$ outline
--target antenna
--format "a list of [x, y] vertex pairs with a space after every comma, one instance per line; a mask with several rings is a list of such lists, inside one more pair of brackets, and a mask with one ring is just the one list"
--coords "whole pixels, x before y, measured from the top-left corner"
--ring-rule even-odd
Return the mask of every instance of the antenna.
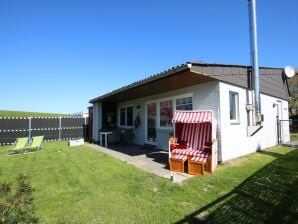
[[290, 66], [286, 66], [284, 69], [284, 71], [285, 75], [289, 78], [291, 78], [295, 76], [295, 72], [294, 68]]

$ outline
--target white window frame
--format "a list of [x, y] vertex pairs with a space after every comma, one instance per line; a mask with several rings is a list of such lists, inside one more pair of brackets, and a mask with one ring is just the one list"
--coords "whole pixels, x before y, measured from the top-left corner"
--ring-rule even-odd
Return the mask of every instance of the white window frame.
[[[239, 93], [234, 91], [229, 91], [229, 119], [232, 125], [233, 124], [238, 124], [240, 123], [239, 110]], [[232, 113], [231, 109], [233, 109], [235, 118], [232, 118], [231, 115], [231, 111]], [[233, 102], [231, 102], [232, 97], [234, 98]], [[232, 107], [234, 108], [231, 108]]]
[[[132, 109], [132, 120], [133, 118], [134, 110], [133, 105], [127, 105], [119, 107], [119, 127], [131, 127], [129, 128], [133, 127], [133, 123], [132, 121], [132, 125], [127, 125], [127, 121], [128, 119], [127, 120], [128, 113], [127, 115], [127, 110], [130, 106]], [[122, 125], [121, 122], [121, 109], [125, 108], [123, 109], [125, 109], [125, 125]]]
[[[160, 130], [173, 130], [173, 126], [166, 127], [162, 126], [160, 126], [160, 103], [166, 101], [172, 100], [173, 104], [173, 117], [176, 110], [176, 99], [178, 99], [190, 97], [192, 98], [192, 106], [193, 104], [193, 93], [189, 93], [187, 94], [179, 95], [171, 97], [159, 99], [153, 100], [151, 100], [145, 103], [147, 109], [147, 104], [152, 103], [156, 103], [157, 114], [156, 119], [157, 121], [156, 128]], [[146, 114], [146, 120], [147, 118], [147, 112]]]
[[177, 110], [176, 108], [177, 104], [176, 106], [176, 101], [177, 99], [190, 98], [191, 96], [192, 100], [192, 111], [193, 109], [193, 94], [185, 94], [187, 95], [182, 95], [174, 98], [174, 104], [175, 108], [174, 106], [175, 110]]
[[162, 99], [164, 100], [160, 100], [158, 103], [157, 109], [158, 111], [157, 110], [158, 114], [157, 112], [158, 124], [157, 126], [160, 130], [160, 128], [164, 129], [168, 129], [173, 127], [171, 126], [162, 126], [160, 125], [161, 121], [161, 109], [160, 105], [162, 102], [171, 101], [172, 101], [172, 115], [174, 115], [174, 111], [175, 111], [174, 107], [175, 103], [173, 99]]
[[[156, 122], [158, 122], [159, 116], [158, 110], [159, 108], [158, 101], [154, 100], [150, 101], [149, 101], [145, 103], [145, 141], [146, 143], [155, 145], [157, 144], [156, 141], [149, 141], [147, 138], [148, 136], [148, 112], [147, 110], [148, 104], [155, 103], [156, 105]], [[159, 129], [157, 125], [159, 124], [156, 124], [156, 129]], [[157, 135], [156, 138], [155, 140], [157, 139]]]

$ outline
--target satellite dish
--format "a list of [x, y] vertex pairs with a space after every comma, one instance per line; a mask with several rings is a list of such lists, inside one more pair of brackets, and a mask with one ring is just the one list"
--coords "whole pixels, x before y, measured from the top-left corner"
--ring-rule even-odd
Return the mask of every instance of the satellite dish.
[[285, 75], [289, 78], [293, 78], [291, 77], [295, 76], [295, 72], [294, 68], [290, 66], [286, 66], [284, 69], [284, 71]]

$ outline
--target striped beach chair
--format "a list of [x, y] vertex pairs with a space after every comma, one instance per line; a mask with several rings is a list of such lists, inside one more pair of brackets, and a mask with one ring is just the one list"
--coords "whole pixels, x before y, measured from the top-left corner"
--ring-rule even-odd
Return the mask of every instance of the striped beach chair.
[[210, 111], [203, 112], [183, 111], [177, 111], [174, 116], [173, 121], [175, 124], [175, 134], [174, 138], [170, 139], [169, 144], [169, 158], [170, 168], [172, 171], [172, 167], [179, 167], [182, 169], [184, 166], [185, 161], [188, 161], [188, 172], [192, 174], [203, 175], [205, 170], [210, 170], [208, 167], [204, 168], [206, 165], [210, 164], [206, 162], [211, 160], [210, 155], [212, 154], [206, 150], [206, 145], [211, 145], [212, 133], [212, 112]]

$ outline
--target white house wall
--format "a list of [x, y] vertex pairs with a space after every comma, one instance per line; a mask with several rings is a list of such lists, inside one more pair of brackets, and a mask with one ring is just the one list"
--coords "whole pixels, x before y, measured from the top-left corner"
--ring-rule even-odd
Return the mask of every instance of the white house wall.
[[123, 107], [132, 106], [133, 108], [133, 120], [135, 119], [138, 114], [140, 118], [140, 125], [136, 130], [134, 126], [133, 129], [133, 143], [141, 145], [144, 144], [145, 134], [145, 121], [146, 123], [145, 116], [145, 105], [143, 100], [137, 99], [135, 100], [133, 100], [119, 103], [117, 106], [118, 114], [117, 120], [119, 128], [122, 129], [131, 129], [131, 127], [119, 126], [120, 120], [120, 108]]
[[102, 127], [102, 104], [98, 102], [97, 102], [93, 104], [93, 141], [94, 139], [97, 143], [99, 140], [99, 129], [103, 128]]
[[[133, 143], [142, 145], [146, 143], [146, 132], [147, 128], [146, 119], [146, 104], [149, 102], [158, 102], [169, 99], [179, 96], [190, 95], [193, 97], [193, 110], [213, 110], [216, 118], [219, 110], [218, 106], [219, 104], [219, 90], [218, 81], [213, 81], [215, 82], [211, 82], [177, 90], [165, 93], [129, 101], [118, 103], [118, 126], [120, 119], [120, 108], [124, 106], [133, 106], [133, 112], [134, 120], [138, 113], [141, 120], [141, 125], [136, 129], [134, 129]], [[156, 146], [160, 149], [168, 150], [168, 139], [173, 133], [173, 128], [167, 128], [169, 129], [161, 128], [157, 128], [157, 135]], [[125, 126], [121, 128], [126, 128]]]
[[[288, 119], [288, 102], [277, 98], [261, 94], [261, 109], [264, 116], [264, 122], [262, 122], [262, 127], [256, 134], [251, 137], [247, 136], [247, 129], [248, 121], [246, 107], [246, 101], [247, 93], [246, 89], [234, 86], [224, 83], [220, 83], [220, 116], [219, 123], [220, 121], [221, 149], [222, 161], [228, 160], [251, 153], [255, 152], [258, 150], [273, 146], [277, 144], [277, 133], [276, 120], [277, 108], [272, 106], [278, 102], [280, 102], [282, 106], [282, 112], [283, 119]], [[239, 94], [239, 123], [231, 123], [229, 116], [229, 94], [230, 90]], [[287, 126], [283, 131], [283, 135], [284, 141], [289, 141], [289, 129]]]
[[194, 91], [193, 102], [193, 109], [196, 110], [209, 110], [213, 111], [215, 118], [217, 118], [219, 114], [219, 82], [215, 81], [211, 82], [194, 86], [193, 93]]
[[[258, 150], [277, 145], [277, 131], [276, 116], [278, 115], [280, 120], [288, 120], [288, 102], [268, 95], [261, 94], [261, 109], [264, 116], [264, 120], [262, 124], [263, 128], [250, 138], [247, 134], [248, 118], [246, 109], [247, 97], [248, 95], [251, 101], [251, 92], [243, 88], [231, 85], [223, 82], [214, 81], [165, 93], [137, 99], [120, 103], [117, 105], [118, 109], [118, 126], [123, 129], [132, 127], [123, 127], [119, 126], [120, 116], [120, 108], [123, 106], [133, 106], [133, 120], [139, 114], [141, 123], [137, 129], [133, 128], [133, 143], [142, 145], [146, 143], [146, 132], [147, 128], [146, 111], [146, 105], [150, 102], [158, 102], [180, 96], [191, 95], [193, 98], [193, 110], [212, 110], [217, 121], [217, 143], [219, 151], [219, 161], [225, 161], [254, 152]], [[229, 117], [229, 91], [237, 92], [239, 95], [239, 123], [231, 123]], [[157, 133], [156, 146], [161, 149], [168, 150], [168, 140], [169, 136], [173, 135], [173, 128], [157, 128]], [[99, 141], [98, 131], [102, 126], [101, 120], [102, 114], [102, 107], [101, 103], [94, 103], [93, 130], [93, 140]], [[290, 140], [288, 122], [283, 122], [281, 141], [286, 142]]]

